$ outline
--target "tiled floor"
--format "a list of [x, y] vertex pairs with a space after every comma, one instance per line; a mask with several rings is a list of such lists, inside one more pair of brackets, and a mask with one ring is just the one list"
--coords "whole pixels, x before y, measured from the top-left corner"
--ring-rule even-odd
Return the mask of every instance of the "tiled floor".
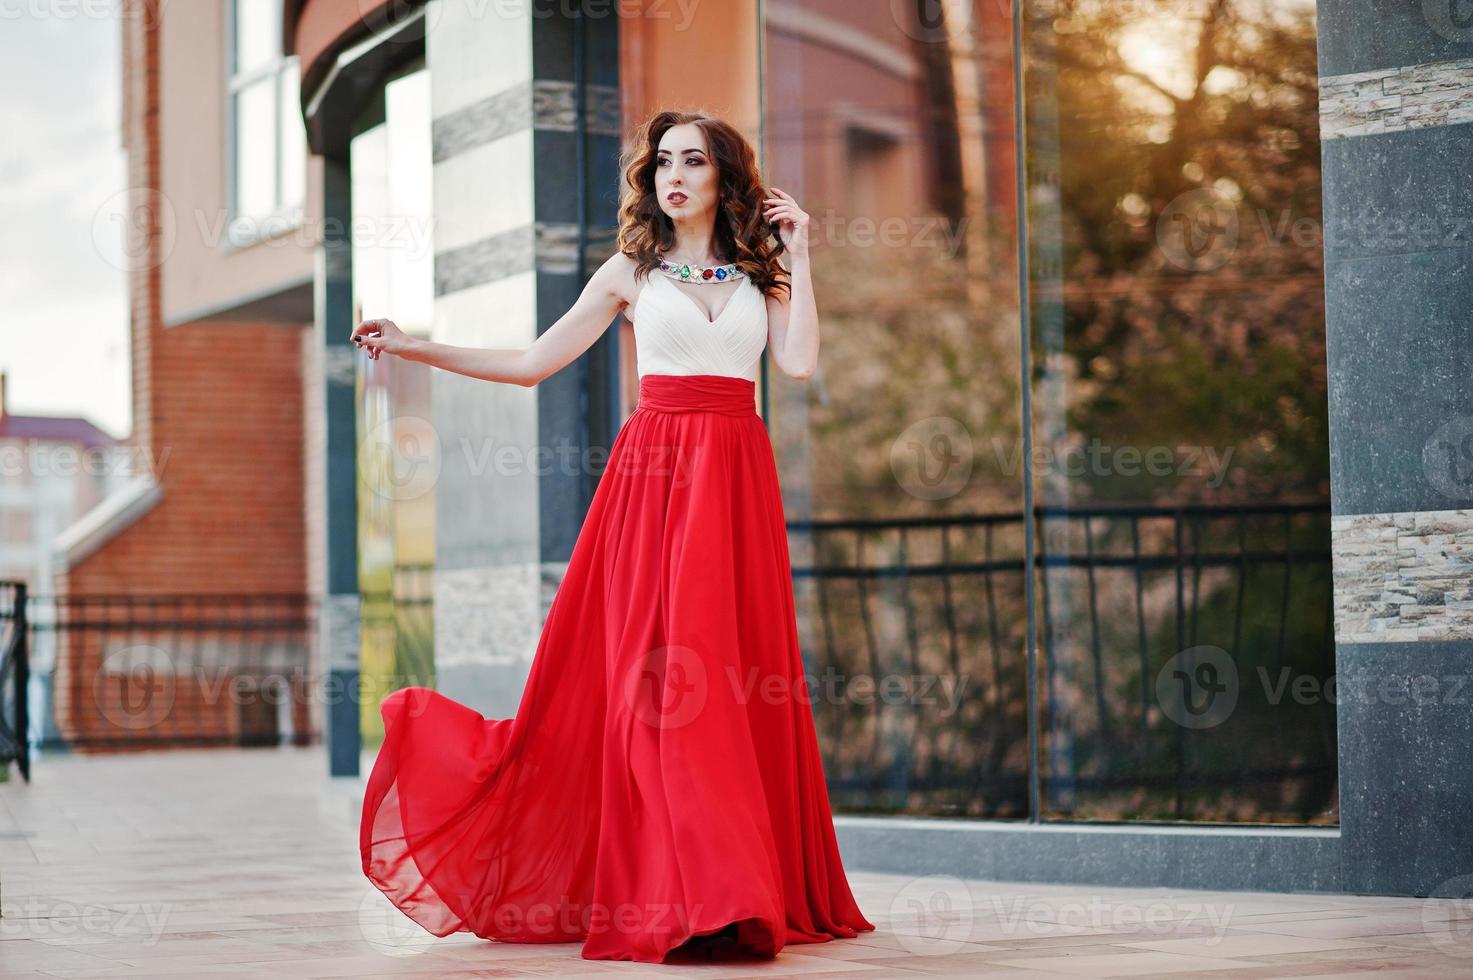
[[328, 780], [322, 750], [169, 753], [106, 757], [49, 757], [36, 762], [34, 782], [0, 784], [0, 977], [620, 977], [897, 977], [923, 975], [1006, 977], [1316, 977], [1362, 975], [1434, 978], [1473, 976], [1473, 903], [1390, 898], [1199, 892], [1008, 884], [850, 872], [860, 904], [879, 929], [853, 940], [789, 947], [775, 960], [672, 966], [583, 960], [577, 943], [537, 946], [492, 943], [465, 935], [436, 941], [386, 902], [358, 871], [358, 780]]

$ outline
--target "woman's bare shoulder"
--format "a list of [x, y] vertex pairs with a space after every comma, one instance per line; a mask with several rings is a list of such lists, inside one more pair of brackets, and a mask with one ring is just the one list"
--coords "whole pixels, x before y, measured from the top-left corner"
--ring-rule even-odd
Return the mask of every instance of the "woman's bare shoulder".
[[590, 281], [598, 281], [601, 288], [618, 298], [621, 311], [631, 308], [638, 297], [639, 285], [636, 279], [637, 263], [634, 258], [622, 252], [616, 251], [606, 259], [592, 277]]

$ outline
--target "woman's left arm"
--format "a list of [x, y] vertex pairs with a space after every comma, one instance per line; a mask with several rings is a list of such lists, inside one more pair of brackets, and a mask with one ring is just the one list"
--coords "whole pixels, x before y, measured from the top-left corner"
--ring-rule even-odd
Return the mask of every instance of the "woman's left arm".
[[794, 379], [805, 380], [812, 376], [818, 364], [819, 339], [818, 320], [812, 283], [808, 244], [809, 216], [799, 208], [791, 196], [774, 187], [772, 191], [775, 196], [764, 200], [767, 220], [779, 220], [779, 234], [792, 261], [788, 270], [791, 290], [787, 296], [768, 297], [769, 348], [779, 369]]

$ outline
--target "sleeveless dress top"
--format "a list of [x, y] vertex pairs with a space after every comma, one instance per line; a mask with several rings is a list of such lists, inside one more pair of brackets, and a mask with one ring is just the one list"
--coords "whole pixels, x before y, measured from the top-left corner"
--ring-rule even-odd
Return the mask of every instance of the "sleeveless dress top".
[[755, 382], [767, 340], [768, 320], [764, 294], [747, 275], [740, 276], [735, 290], [715, 288], [712, 293], [730, 293], [714, 321], [675, 282], [656, 269], [650, 273], [635, 302], [632, 315], [635, 338], [637, 374], [708, 375], [735, 377]]

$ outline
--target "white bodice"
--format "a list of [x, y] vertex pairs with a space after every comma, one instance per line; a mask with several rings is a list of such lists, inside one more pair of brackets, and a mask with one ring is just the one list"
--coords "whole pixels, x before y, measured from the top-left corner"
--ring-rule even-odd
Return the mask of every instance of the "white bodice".
[[656, 269], [650, 273], [631, 311], [635, 337], [637, 374], [712, 375], [739, 377], [756, 382], [762, 354], [767, 343], [768, 323], [765, 295], [746, 275], [740, 277], [735, 290], [711, 287], [714, 294], [730, 292], [714, 321], [708, 320], [701, 308], [675, 282]]

